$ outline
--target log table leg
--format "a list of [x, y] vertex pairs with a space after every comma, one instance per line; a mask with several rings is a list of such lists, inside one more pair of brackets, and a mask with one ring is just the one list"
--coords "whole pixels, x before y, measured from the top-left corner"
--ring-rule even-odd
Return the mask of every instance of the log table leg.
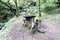
[[33, 34], [36, 32], [42, 33], [46, 33], [45, 32], [44, 30], [43, 32], [38, 29], [39, 20], [36, 20], [35, 25], [34, 23], [33, 29], [32, 27], [30, 32]]

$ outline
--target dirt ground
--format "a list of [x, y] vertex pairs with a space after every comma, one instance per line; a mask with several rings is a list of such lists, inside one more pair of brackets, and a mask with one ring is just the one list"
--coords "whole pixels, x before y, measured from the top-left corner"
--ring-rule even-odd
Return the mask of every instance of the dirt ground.
[[43, 28], [44, 31], [45, 29], [45, 33], [41, 33], [37, 32], [36, 33], [32, 35], [30, 34], [30, 30], [25, 27], [22, 26], [23, 21], [20, 19], [18, 18], [10, 24], [12, 24], [12, 27], [7, 34], [7, 36], [6, 34], [2, 40], [60, 40], [60, 20], [56, 20], [44, 19], [41, 23], [41, 25], [39, 25], [39, 29]]

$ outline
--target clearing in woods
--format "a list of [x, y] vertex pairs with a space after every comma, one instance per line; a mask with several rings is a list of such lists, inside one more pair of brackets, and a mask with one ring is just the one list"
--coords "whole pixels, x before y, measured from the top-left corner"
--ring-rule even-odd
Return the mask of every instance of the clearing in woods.
[[[12, 24], [10, 24], [12, 28], [11, 27], [9, 31], [7, 31], [7, 32], [3, 38], [1, 39], [4, 40], [60, 40], [59, 36], [60, 38], [60, 30], [59, 32], [60, 28], [60, 20], [59, 22], [60, 19], [56, 18], [58, 19], [53, 19], [54, 17], [57, 18], [55, 16], [51, 18], [49, 15], [48, 17], [43, 20], [42, 21], [40, 26], [39, 24], [39, 27], [40, 31], [42, 27], [44, 31], [45, 30], [47, 31], [43, 34], [44, 33], [39, 33], [37, 32], [33, 35], [31, 35], [29, 31], [31, 31], [25, 27], [22, 26], [23, 22], [22, 18], [20, 17], [16, 18], [15, 20], [10, 23]], [[60, 14], [58, 14], [56, 15], [59, 17], [58, 15], [60, 15]]]

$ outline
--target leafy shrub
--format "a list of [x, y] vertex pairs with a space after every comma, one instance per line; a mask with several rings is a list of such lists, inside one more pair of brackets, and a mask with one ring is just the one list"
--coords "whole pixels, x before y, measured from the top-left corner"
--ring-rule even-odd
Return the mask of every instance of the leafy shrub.
[[44, 4], [40, 7], [41, 11], [48, 13], [52, 13], [53, 11], [57, 6], [56, 4], [52, 3], [46, 3]]

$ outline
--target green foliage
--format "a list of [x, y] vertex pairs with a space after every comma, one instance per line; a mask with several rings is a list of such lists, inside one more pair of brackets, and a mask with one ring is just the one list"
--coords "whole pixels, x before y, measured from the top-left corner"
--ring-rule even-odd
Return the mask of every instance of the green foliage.
[[[4, 21], [4, 22], [7, 21], [14, 16], [18, 14], [21, 13], [21, 14], [24, 14], [24, 12], [30, 15], [30, 14], [33, 14], [33, 15], [38, 14], [38, 9], [39, 9], [39, 7], [37, 6], [38, 5], [38, 0], [0, 0], [0, 22], [3, 22]], [[58, 6], [54, 3], [54, 0], [40, 0], [40, 12], [50, 13], [51, 14], [53, 13], [54, 10]], [[32, 1], [36, 2], [37, 4], [36, 6], [31, 6], [30, 4], [31, 4]], [[22, 11], [21, 12], [19, 12], [20, 10], [19, 7], [23, 7]], [[5, 17], [6, 14], [8, 15], [6, 19], [3, 19]], [[16, 12], [12, 11], [14, 9], [16, 10]], [[10, 4], [9, 3], [10, 3]], [[25, 10], [25, 11], [24, 10]], [[24, 12], [23, 11], [24, 11]], [[9, 13], [8, 13], [9, 12]]]
[[7, 2], [9, 0], [2, 0], [3, 2]]
[[44, 3], [44, 4], [40, 6], [40, 11], [43, 12], [41, 11], [48, 13], [53, 13], [54, 9], [56, 9], [57, 5], [53, 3]]
[[[37, 5], [39, 4], [36, 2], [36, 0], [10, 0], [9, 2], [14, 3], [14, 6], [12, 6], [11, 4], [8, 4], [8, 0], [4, 0], [4, 1], [2, 0], [3, 2], [2, 3], [0, 2], [0, 8], [1, 10], [0, 10], [0, 18], [1, 20], [4, 20], [2, 19], [2, 15], [4, 17], [4, 15], [8, 14], [8, 15], [15, 14], [11, 12], [14, 7], [16, 9], [16, 11], [18, 13], [20, 9], [17, 7], [22, 6], [23, 7], [22, 13], [23, 13], [23, 10], [26, 10], [25, 12], [29, 13], [29, 16], [30, 14], [34, 14], [34, 15], [38, 13], [38, 6], [31, 6], [31, 5], [26, 8], [24, 8], [24, 6], [29, 5], [31, 3], [31, 1], [33, 1], [37, 3]], [[54, 0], [45, 0], [43, 1], [43, 0], [40, 0], [40, 10], [41, 12], [50, 13], [52, 14], [54, 9], [58, 6], [55, 3], [53, 3], [54, 2]], [[8, 16], [8, 19], [9, 19], [9, 16]], [[24, 6], [22, 6], [23, 4]], [[16, 1], [14, 2], [14, 1]], [[22, 3], [20, 4], [20, 3]], [[12, 9], [10, 10], [10, 9]], [[8, 12], [10, 12], [8, 13]], [[4, 3], [3, 3], [4, 2]], [[29, 3], [28, 2], [29, 2]], [[11, 6], [10, 5], [11, 5]], [[9, 11], [8, 11], [9, 10]], [[16, 13], [15, 13], [16, 14]], [[11, 17], [11, 16], [10, 16]], [[13, 17], [13, 16], [12, 17]], [[6, 20], [7, 20], [7, 19]]]
[[12, 6], [7, 3], [7, 2], [0, 0], [0, 22], [6, 22], [15, 15], [13, 14], [15, 13], [11, 13], [14, 12], [12, 10]]

